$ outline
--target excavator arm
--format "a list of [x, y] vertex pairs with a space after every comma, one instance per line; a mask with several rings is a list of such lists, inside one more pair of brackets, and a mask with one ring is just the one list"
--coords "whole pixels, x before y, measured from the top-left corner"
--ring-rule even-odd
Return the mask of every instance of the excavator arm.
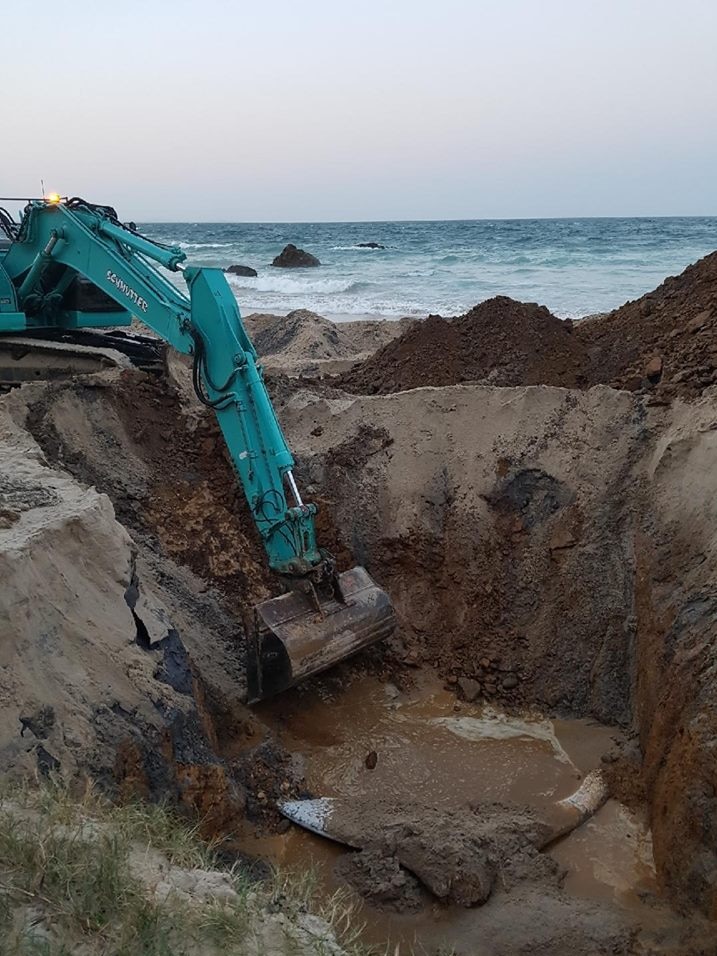
[[[64, 201], [31, 200], [17, 229], [6, 227], [10, 246], [0, 253], [0, 332], [15, 333], [32, 330], [97, 326], [97, 315], [71, 307], [67, 293], [78, 276], [88, 280], [117, 304], [117, 310], [104, 317], [105, 324], [129, 324], [133, 315], [180, 352], [192, 356], [194, 390], [201, 401], [213, 409], [273, 570], [287, 583], [287, 593], [258, 606], [248, 660], [249, 697], [254, 700], [275, 693], [390, 633], [396, 623], [390, 601], [361, 567], [338, 575], [331, 555], [317, 546], [314, 520], [316, 505], [303, 503], [293, 475], [294, 462], [270, 400], [256, 352], [244, 328], [237, 302], [221, 270], [183, 266], [186, 257], [182, 249], [154, 242], [118, 220], [113, 209], [76, 199]], [[186, 294], [156, 267], [184, 274]]]
[[[317, 550], [313, 518], [316, 506], [302, 504], [292, 473], [294, 463], [269, 399], [254, 349], [243, 326], [236, 301], [221, 270], [181, 267], [186, 257], [180, 248], [161, 247], [113, 221], [104, 206], [32, 203], [23, 223], [19, 238], [8, 253], [2, 266], [11, 279], [18, 280], [17, 305], [27, 315], [26, 328], [63, 322], [61, 295], [67, 277], [84, 276], [176, 349], [194, 357], [194, 382], [201, 400], [213, 408], [273, 570], [284, 575], [326, 574], [326, 558]], [[147, 261], [153, 260], [171, 271], [183, 271], [189, 295], [185, 295]], [[287, 504], [287, 490], [293, 495], [292, 505]]]

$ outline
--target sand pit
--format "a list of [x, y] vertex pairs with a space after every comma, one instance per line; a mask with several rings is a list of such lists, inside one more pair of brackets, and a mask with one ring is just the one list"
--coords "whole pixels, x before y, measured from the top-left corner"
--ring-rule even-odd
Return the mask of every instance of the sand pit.
[[[621, 744], [600, 750], [616, 798], [645, 815], [652, 828], [657, 893], [680, 907], [688, 922], [671, 913], [659, 930], [675, 952], [702, 951], [689, 935], [717, 912], [717, 816], [713, 804], [716, 716], [712, 640], [716, 624], [717, 520], [714, 516], [717, 397], [706, 376], [675, 378], [709, 346], [710, 258], [653, 295], [655, 312], [672, 316], [649, 346], [666, 342], [661, 376], [643, 376], [634, 391], [587, 387], [596, 349], [609, 350], [596, 331], [618, 321], [613, 315], [570, 329], [537, 307], [493, 299], [462, 319], [413, 327], [348, 376], [366, 376], [382, 362], [381, 378], [353, 393], [291, 377], [301, 363], [355, 362], [357, 346], [304, 312], [278, 324], [256, 317], [257, 344], [292, 372], [270, 379], [270, 388], [295, 456], [304, 496], [319, 502], [321, 537], [345, 565], [363, 562], [394, 599], [401, 625], [393, 639], [293, 693], [289, 716], [244, 707], [244, 611], [275, 588], [214, 423], [194, 399], [179, 362], [168, 380], [128, 371], [22, 388], [2, 398], [2, 557], [13, 585], [0, 609], [4, 629], [3, 666], [11, 681], [0, 752], [5, 772], [54, 769], [93, 775], [112, 795], [170, 796], [226, 837], [239, 819], [278, 840], [276, 799], [318, 793], [332, 781], [330, 766], [308, 781], [311, 734], [321, 731], [325, 751], [333, 748], [330, 713], [302, 727], [301, 716], [315, 697], [339, 707], [361, 676], [405, 694], [427, 674], [438, 675], [450, 715], [480, 722], [489, 706], [508, 723], [515, 712], [594, 721], [621, 731]], [[505, 884], [482, 908], [480, 930], [496, 952], [625, 952], [630, 938], [647, 953], [657, 938], [646, 917], [610, 900], [586, 904], [562, 885], [549, 858], [528, 838], [501, 867]], [[424, 838], [402, 829], [403, 857], [387, 850], [388, 835], [343, 866], [352, 885], [380, 884], [383, 899], [410, 899], [403, 919], [434, 918], [467, 951], [459, 903], [478, 901], [491, 875], [452, 877], [423, 864], [434, 853]], [[368, 736], [356, 765], [376, 780], [421, 783], [420, 761], [386, 777], [386, 749]], [[452, 376], [540, 382], [554, 368], [562, 386], [448, 384]], [[526, 852], [539, 877], [512, 881], [510, 868]], [[626, 354], [624, 365], [605, 366], [604, 378], [616, 382], [644, 359]], [[446, 807], [433, 835], [455, 830], [457, 807]], [[486, 834], [471, 833], [464, 856], [479, 861]], [[419, 366], [407, 344], [427, 335], [427, 365]], [[507, 317], [499, 348], [479, 333]], [[32, 575], [47, 566], [33, 592], [39, 600], [20, 601]], [[684, 388], [697, 400], [667, 404], [671, 388]], [[356, 703], [349, 723], [359, 734], [362, 710]], [[425, 387], [432, 369], [445, 376], [438, 387]], [[435, 328], [457, 337], [446, 350]], [[515, 821], [509, 835], [522, 840], [526, 833]], [[531, 348], [517, 341], [529, 324]], [[396, 392], [407, 374], [414, 390]], [[491, 767], [488, 779], [511, 775]]]

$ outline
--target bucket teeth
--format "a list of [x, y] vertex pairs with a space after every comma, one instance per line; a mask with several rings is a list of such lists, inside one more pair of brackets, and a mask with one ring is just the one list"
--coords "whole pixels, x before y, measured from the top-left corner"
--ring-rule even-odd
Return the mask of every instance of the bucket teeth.
[[309, 595], [299, 591], [293, 591], [257, 605], [255, 609], [256, 629], [251, 637], [248, 658], [248, 698], [250, 703], [275, 695], [311, 675], [324, 670], [364, 648], [390, 635], [395, 627], [395, 613], [387, 593], [377, 586], [363, 567], [356, 567], [339, 575], [339, 591], [344, 600], [333, 597], [320, 600], [318, 608]]

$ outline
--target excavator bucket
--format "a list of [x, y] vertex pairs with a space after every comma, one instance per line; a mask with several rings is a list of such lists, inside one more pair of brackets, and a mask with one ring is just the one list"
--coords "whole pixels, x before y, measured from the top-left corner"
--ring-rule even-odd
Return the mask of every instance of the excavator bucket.
[[249, 703], [253, 703], [281, 692], [311, 675], [326, 669], [392, 633], [396, 622], [394, 609], [387, 594], [378, 587], [363, 567], [356, 567], [339, 575], [339, 588], [343, 601], [336, 597], [315, 600], [316, 595], [293, 591], [261, 603], [255, 607], [255, 627], [249, 643], [247, 671]]

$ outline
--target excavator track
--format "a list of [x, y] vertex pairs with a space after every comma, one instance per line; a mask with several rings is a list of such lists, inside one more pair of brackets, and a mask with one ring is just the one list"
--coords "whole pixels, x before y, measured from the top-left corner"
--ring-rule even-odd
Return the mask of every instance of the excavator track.
[[66, 379], [77, 375], [94, 373], [111, 368], [138, 368], [151, 373], [159, 374], [164, 366], [165, 344], [153, 336], [121, 330], [100, 331], [79, 329], [75, 330], [64, 329], [52, 330], [44, 329], [36, 332], [28, 331], [21, 334], [0, 336], [0, 389], [6, 391], [27, 382]]

